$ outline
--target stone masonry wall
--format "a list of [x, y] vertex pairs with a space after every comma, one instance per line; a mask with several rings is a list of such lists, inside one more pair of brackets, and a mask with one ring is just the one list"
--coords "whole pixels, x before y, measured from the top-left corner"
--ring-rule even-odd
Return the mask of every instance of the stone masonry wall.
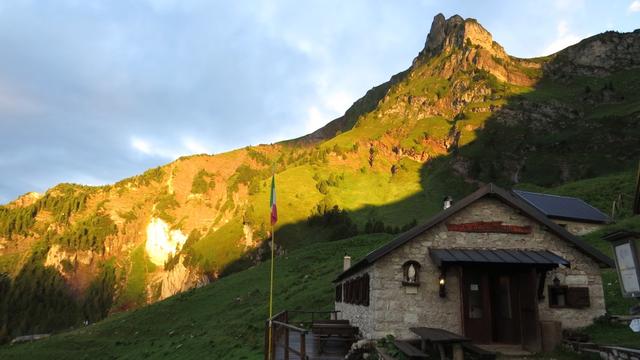
[[370, 280], [370, 302], [369, 306], [365, 306], [352, 304], [348, 304], [343, 302], [335, 302], [335, 310], [340, 311], [337, 318], [350, 320], [351, 324], [359, 328], [364, 337], [370, 338], [369, 334], [373, 333], [373, 322], [375, 318], [374, 313], [374, 303], [377, 296], [372, 288], [371, 283], [376, 276], [374, 266], [359, 272], [352, 276], [354, 278], [369, 272]]
[[604, 225], [596, 223], [574, 222], [576, 221], [559, 220], [553, 219], [554, 222], [565, 227], [566, 230], [575, 235], [580, 236], [590, 233], [599, 229]]
[[[589, 287], [591, 306], [585, 309], [549, 309], [545, 288], [545, 299], [538, 303], [540, 319], [562, 321], [564, 328], [575, 328], [591, 324], [593, 319], [604, 314], [605, 310], [602, 284], [599, 267], [595, 261], [555, 235], [547, 231], [538, 223], [520, 214], [501, 201], [490, 198], [482, 198], [471, 205], [380, 259], [367, 270], [371, 276], [371, 296], [369, 308], [336, 303], [336, 309], [343, 311], [342, 316], [360, 327], [364, 336], [368, 338], [379, 338], [389, 334], [402, 338], [416, 338], [408, 329], [413, 326], [430, 326], [442, 328], [462, 334], [461, 303], [458, 268], [448, 268], [446, 279], [447, 298], [439, 298], [439, 270], [430, 260], [428, 248], [497, 248], [549, 250], [571, 262], [571, 268], [558, 269], [548, 274], [546, 286], [556, 274], [563, 284]], [[532, 227], [532, 234], [471, 233], [448, 231], [445, 223], [468, 223], [480, 221], [502, 221], [506, 224]], [[416, 289], [402, 286], [403, 271], [402, 266], [407, 260], [415, 260], [421, 264], [419, 275], [420, 286]]]

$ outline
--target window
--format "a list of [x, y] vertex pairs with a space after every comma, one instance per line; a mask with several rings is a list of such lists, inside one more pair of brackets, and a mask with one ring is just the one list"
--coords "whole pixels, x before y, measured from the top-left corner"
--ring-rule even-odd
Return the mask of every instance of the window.
[[344, 289], [339, 285], [336, 289], [336, 300], [338, 297], [338, 292], [339, 290], [342, 297], [344, 302], [347, 303], [356, 305], [369, 306], [370, 288], [370, 279], [368, 273], [361, 276], [344, 282]]
[[403, 266], [403, 285], [410, 286], [419, 286], [419, 278], [420, 264], [417, 262], [412, 260], [404, 263]]
[[548, 286], [549, 298], [549, 307], [554, 308], [586, 308], [590, 306], [589, 287], [579, 287], [557, 286]]
[[549, 307], [554, 308], [559, 308], [566, 307], [566, 295], [568, 287], [566, 286], [548, 286], [549, 300]]

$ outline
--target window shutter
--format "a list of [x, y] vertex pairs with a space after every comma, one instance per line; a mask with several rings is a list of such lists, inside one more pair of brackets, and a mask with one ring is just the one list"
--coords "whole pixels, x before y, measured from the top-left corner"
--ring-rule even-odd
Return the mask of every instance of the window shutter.
[[338, 302], [342, 302], [342, 285], [341, 283], [337, 285], [335, 289], [335, 301]]
[[589, 287], [569, 287], [566, 292], [567, 300], [567, 306], [574, 308], [585, 308], [590, 306]]
[[364, 284], [364, 294], [363, 305], [365, 306], [369, 306], [370, 296], [370, 279], [368, 274], [365, 274], [363, 278]]

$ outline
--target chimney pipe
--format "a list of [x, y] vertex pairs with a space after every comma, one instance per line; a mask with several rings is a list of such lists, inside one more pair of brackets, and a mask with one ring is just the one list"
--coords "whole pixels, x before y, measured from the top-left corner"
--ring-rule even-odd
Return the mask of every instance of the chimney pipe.
[[343, 261], [343, 271], [344, 271], [348, 270], [351, 266], [351, 258], [350, 256], [345, 254]]
[[453, 204], [453, 200], [451, 196], [446, 196], [443, 200], [443, 209], [445, 210], [449, 208]]

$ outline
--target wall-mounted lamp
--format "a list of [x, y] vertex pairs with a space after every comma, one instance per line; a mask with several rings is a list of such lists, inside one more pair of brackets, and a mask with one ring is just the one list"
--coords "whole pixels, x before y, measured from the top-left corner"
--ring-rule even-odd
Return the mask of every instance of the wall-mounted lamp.
[[555, 287], [559, 287], [560, 285], [560, 281], [558, 277], [556, 276], [555, 275], [553, 281], [552, 279], [553, 284]]
[[442, 268], [441, 273], [439, 279], [439, 296], [442, 298], [446, 297], [446, 270]]

